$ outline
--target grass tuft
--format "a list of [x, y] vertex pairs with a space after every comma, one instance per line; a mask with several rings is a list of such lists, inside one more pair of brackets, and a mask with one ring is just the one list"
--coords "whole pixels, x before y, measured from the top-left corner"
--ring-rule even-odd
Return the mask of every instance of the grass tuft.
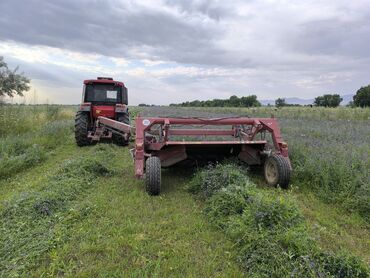
[[[6, 276], [17, 275], [21, 273], [25, 274], [28, 269], [38, 262], [43, 254], [55, 247], [57, 243], [63, 240], [60, 235], [55, 234], [54, 228], [59, 224], [63, 225], [64, 229], [68, 229], [69, 224], [85, 214], [84, 208], [80, 208], [80, 212], [74, 209], [75, 205], [74, 201], [80, 198], [86, 191], [94, 186], [94, 180], [99, 177], [110, 175], [112, 172], [106, 165], [107, 161], [102, 162], [95, 152], [91, 151], [85, 158], [73, 158], [68, 160], [59, 167], [54, 175], [47, 178], [46, 183], [41, 190], [24, 193], [6, 202], [1, 213], [2, 220], [0, 224], [0, 238], [2, 239], [0, 245], [0, 276]], [[114, 148], [106, 146], [106, 154], [112, 154]]]
[[192, 180], [187, 187], [187, 190], [191, 193], [196, 194], [200, 199], [204, 200], [210, 197], [221, 189], [231, 184], [236, 185], [244, 185], [247, 181], [246, 176], [240, 175], [241, 167], [235, 164], [227, 164], [223, 165], [219, 164], [214, 165], [210, 164], [205, 168], [210, 171], [199, 171]]
[[305, 220], [295, 202], [289, 193], [259, 189], [246, 177], [245, 172], [235, 164], [219, 164], [215, 166], [210, 166], [198, 172], [190, 183], [188, 190], [205, 201], [204, 212], [209, 220], [223, 230], [234, 243], [238, 254], [237, 260], [248, 276], [267, 277], [322, 277], [326, 276], [333, 277], [368, 277], [370, 269], [358, 258], [346, 253], [339, 255], [322, 252], [315, 241], [308, 234]]

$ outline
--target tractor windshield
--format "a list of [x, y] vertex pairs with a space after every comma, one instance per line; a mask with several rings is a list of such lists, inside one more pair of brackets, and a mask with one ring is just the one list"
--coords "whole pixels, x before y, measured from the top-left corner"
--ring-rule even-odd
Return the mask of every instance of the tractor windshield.
[[102, 104], [112, 104], [121, 103], [121, 87], [117, 86], [113, 84], [88, 84], [90, 85], [86, 85], [85, 96], [85, 101], [88, 102]]

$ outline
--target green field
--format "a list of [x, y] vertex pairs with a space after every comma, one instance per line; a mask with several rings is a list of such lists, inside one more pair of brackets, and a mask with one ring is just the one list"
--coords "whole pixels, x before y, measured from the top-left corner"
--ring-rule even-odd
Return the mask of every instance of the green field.
[[[195, 173], [190, 169], [163, 170], [163, 193], [157, 197], [149, 197], [144, 190], [143, 181], [135, 180], [132, 159], [127, 148], [104, 144], [81, 148], [75, 145], [73, 135], [73, 119], [76, 108], [71, 106], [0, 106], [0, 187], [2, 191], [0, 209], [2, 219], [0, 226], [0, 277], [27, 276], [138, 277], [241, 277], [246, 276], [265, 277], [291, 274], [298, 278], [303, 273], [315, 276], [367, 277], [370, 260], [370, 207], [370, 110], [345, 108], [327, 109], [293, 107], [280, 109], [268, 108], [243, 109], [239, 108], [177, 108], [159, 107], [141, 112], [156, 114], [214, 116], [226, 114], [258, 116], [269, 116], [273, 114], [279, 119], [284, 139], [288, 142], [294, 171], [291, 190], [285, 191], [267, 187], [259, 174], [242, 169], [235, 173], [240, 187], [251, 184], [246, 194], [261, 200], [247, 207], [242, 203], [243, 215], [234, 214], [220, 215], [219, 209], [224, 200], [221, 193], [209, 198], [200, 198], [197, 189], [195, 196], [188, 192], [189, 186], [202, 187], [204, 182], [198, 175], [212, 175], [213, 171]], [[277, 218], [276, 229], [266, 229], [259, 225], [255, 227], [248, 220], [252, 212], [259, 214], [274, 211], [269, 220]], [[231, 172], [226, 164], [221, 170], [227, 175]], [[308, 264], [306, 254], [313, 255]], [[230, 196], [236, 197], [230, 185]], [[226, 209], [235, 206], [233, 200]], [[215, 179], [212, 184], [217, 185], [219, 181]], [[133, 107], [135, 114], [140, 110]]]

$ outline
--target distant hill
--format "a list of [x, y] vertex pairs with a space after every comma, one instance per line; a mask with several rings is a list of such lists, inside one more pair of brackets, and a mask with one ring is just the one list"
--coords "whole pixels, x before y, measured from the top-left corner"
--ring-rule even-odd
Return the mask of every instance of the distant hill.
[[[292, 98], [285, 98], [286, 103], [290, 104], [294, 104], [305, 105], [313, 104], [314, 99], [303, 99], [294, 97]], [[264, 105], [275, 105], [275, 100], [260, 100], [261, 104]]]
[[355, 95], [351, 94], [347, 94], [349, 95], [344, 95], [340, 96], [343, 98], [343, 102], [342, 100], [341, 105], [346, 105], [351, 101], [353, 101], [353, 96]]
[[[305, 99], [293, 97], [291, 98], [285, 98], [286, 103], [290, 104], [294, 104], [305, 105], [313, 104], [314, 100], [315, 99]], [[353, 94], [349, 94], [347, 95], [342, 95], [340, 96], [344, 99], [343, 100], [341, 103], [341, 105], [346, 105], [351, 101], [353, 100]], [[262, 105], [266, 105], [270, 104], [271, 105], [275, 105], [275, 100], [260, 100], [260, 101]]]

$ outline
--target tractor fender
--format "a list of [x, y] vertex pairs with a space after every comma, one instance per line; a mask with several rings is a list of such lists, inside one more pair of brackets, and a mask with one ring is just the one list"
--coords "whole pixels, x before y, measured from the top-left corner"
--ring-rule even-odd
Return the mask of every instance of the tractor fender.
[[128, 114], [128, 109], [127, 105], [121, 104], [116, 104], [115, 111], [118, 114]]
[[80, 106], [79, 111], [90, 112], [91, 110], [91, 103], [82, 103]]

